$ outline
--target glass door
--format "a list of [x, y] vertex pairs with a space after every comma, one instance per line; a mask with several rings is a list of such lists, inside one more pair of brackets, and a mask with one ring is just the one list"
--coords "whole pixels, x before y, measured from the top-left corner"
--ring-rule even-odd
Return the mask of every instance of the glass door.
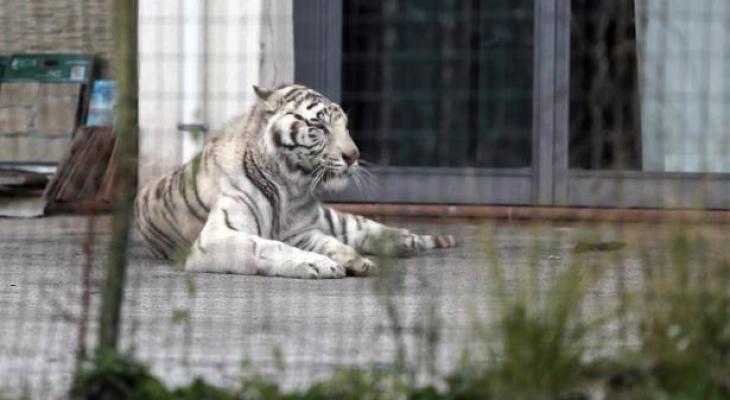
[[728, 82], [730, 39], [730, 6], [727, 2], [666, 0], [619, 0], [608, 2], [573, 0], [571, 4], [570, 45], [570, 92], [569, 132], [566, 142], [557, 145], [568, 147], [567, 171], [556, 199], [557, 203], [586, 206], [694, 208], [730, 208], [730, 116], [729, 110], [730, 86]]
[[[381, 186], [376, 198], [380, 201], [407, 202], [500, 203], [527, 204], [532, 198], [532, 162], [533, 8], [531, 0], [510, 1], [506, 0], [473, 1], [403, 0], [384, 2], [349, 0], [343, 4], [343, 49], [342, 104], [350, 113], [351, 129], [364, 157], [373, 162], [372, 168]], [[347, 195], [353, 200], [361, 198], [356, 190]]]
[[[365, 190], [355, 186], [335, 196], [337, 200], [352, 201], [517, 204], [530, 204], [534, 198], [533, 83], [534, 29], [533, 0], [396, 0], [384, 2], [365, 0], [347, 0], [342, 3], [342, 24], [340, 101], [349, 116], [350, 130], [373, 177], [373, 185], [364, 182]], [[309, 62], [300, 54], [296, 59], [304, 63]]]

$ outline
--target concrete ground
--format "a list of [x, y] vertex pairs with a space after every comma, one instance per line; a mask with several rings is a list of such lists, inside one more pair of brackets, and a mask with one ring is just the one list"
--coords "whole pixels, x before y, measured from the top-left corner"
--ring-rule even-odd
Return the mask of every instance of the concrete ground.
[[[452, 234], [461, 242], [457, 249], [434, 251], [409, 259], [381, 261], [383, 272], [379, 277], [318, 281], [211, 274], [190, 274], [177, 270], [173, 264], [151, 259], [136, 238], [130, 248], [126, 298], [123, 311], [122, 347], [149, 364], [170, 384], [182, 384], [199, 375], [215, 383], [233, 385], [245, 372], [271, 375], [288, 388], [326, 377], [335, 367], [359, 366], [380, 368], [389, 365], [400, 355], [423, 375], [432, 368], [443, 372], [453, 368], [468, 348], [472, 357], [482, 354], [484, 334], [477, 334], [475, 327], [495, 319], [500, 301], [492, 297], [496, 270], [502, 270], [508, 286], [525, 285], [536, 299], [558, 270], [582, 256], [585, 268], [604, 271], [588, 295], [585, 315], [616, 305], [617, 289], [639, 285], [647, 257], [660, 257], [668, 252], [667, 225], [634, 226], [561, 224], [542, 225], [444, 220], [391, 222], [422, 233]], [[67, 388], [80, 344], [93, 349], [96, 334], [102, 272], [111, 219], [60, 216], [35, 219], [0, 219], [0, 386], [10, 394], [29, 393], [35, 398], [60, 398]], [[85, 333], [82, 324], [83, 265], [92, 264], [90, 322]], [[727, 229], [707, 228], [714, 243], [727, 243]], [[609, 342], [620, 346], [609, 326], [607, 333], [613, 340], [598, 339], [602, 352]], [[617, 248], [592, 247], [591, 243], [625, 243]], [[720, 245], [716, 255], [724, 254]], [[576, 253], [576, 248], [589, 251]]]

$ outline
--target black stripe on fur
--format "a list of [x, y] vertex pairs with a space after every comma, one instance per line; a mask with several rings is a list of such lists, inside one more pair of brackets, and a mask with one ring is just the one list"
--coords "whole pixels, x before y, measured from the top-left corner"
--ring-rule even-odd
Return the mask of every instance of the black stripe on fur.
[[341, 226], [342, 238], [343, 236], [342, 242], [346, 244], [348, 244], [347, 223], [347, 216], [339, 213], [337, 213], [338, 220], [340, 221]]
[[280, 195], [276, 186], [272, 180], [266, 176], [256, 161], [252, 150], [247, 150], [244, 156], [243, 168], [247, 177], [251, 181], [270, 203], [272, 210], [272, 237], [278, 237], [280, 232], [280, 222], [279, 217], [281, 205], [280, 204]]
[[188, 180], [187, 174], [183, 173], [180, 176], [178, 186], [179, 192], [183, 200], [189, 211], [197, 220], [201, 222], [205, 222], [205, 217], [199, 214], [197, 210], [193, 206], [190, 202], [187, 195], [187, 178]]
[[325, 217], [328, 223], [330, 229], [331, 235], [336, 236], [336, 233], [333, 220], [331, 214], [332, 213], [331, 209], [325, 207], [324, 211]]
[[254, 202], [246, 192], [239, 192], [244, 196], [238, 195], [234, 196], [229, 194], [223, 194], [223, 195], [239, 202], [246, 206], [253, 217], [256, 224], [257, 230], [257, 235], [262, 236], [261, 224], [258, 211], [255, 207]]
[[192, 170], [192, 180], [193, 192], [197, 203], [206, 213], [210, 213], [210, 208], [203, 202], [199, 195], [197, 181], [197, 177], [199, 172], [201, 161], [202, 160], [204, 169], [207, 161], [202, 154], [198, 154], [191, 162]]
[[227, 227], [231, 230], [235, 231], [239, 231], [241, 230], [235, 227], [231, 224], [228, 211], [226, 209], [222, 209], [222, 211], [224, 215], [224, 222]]

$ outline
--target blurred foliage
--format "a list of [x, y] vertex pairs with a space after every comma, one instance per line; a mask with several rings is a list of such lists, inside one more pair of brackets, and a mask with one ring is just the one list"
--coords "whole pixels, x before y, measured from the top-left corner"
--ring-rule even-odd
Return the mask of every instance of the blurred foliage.
[[504, 294], [502, 315], [498, 326], [501, 348], [492, 351], [497, 359], [496, 365], [490, 367], [485, 374], [486, 380], [492, 382], [495, 398], [537, 398], [553, 399], [570, 390], [576, 383], [580, 370], [581, 359], [585, 350], [584, 343], [587, 326], [579, 319], [579, 307], [585, 292], [585, 279], [582, 271], [577, 265], [559, 274], [549, 291], [542, 307], [535, 307], [524, 297], [510, 298]]
[[30, 397], [26, 396], [20, 397], [19, 398], [6, 396], [6, 395], [1, 389], [0, 391], [0, 400], [30, 400]]
[[168, 391], [158, 378], [151, 374], [147, 367], [126, 356], [120, 355], [114, 352], [100, 352], [91, 360], [81, 366], [74, 377], [69, 396], [72, 399], [94, 399], [105, 400], [128, 399], [148, 399], [152, 400], [165, 399]]
[[670, 257], [656, 265], [647, 260], [644, 289], [640, 294], [644, 309], [640, 314], [640, 335], [643, 343], [642, 354], [652, 361], [651, 375], [663, 392], [676, 398], [691, 399], [730, 399], [730, 264], [727, 259], [716, 260], [710, 257], [711, 251], [705, 236], [683, 229], [673, 235]]

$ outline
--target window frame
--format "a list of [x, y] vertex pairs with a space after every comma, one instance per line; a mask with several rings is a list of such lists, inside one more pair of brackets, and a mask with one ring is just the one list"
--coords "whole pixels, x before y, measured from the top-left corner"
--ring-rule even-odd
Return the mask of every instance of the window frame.
[[[559, 88], [556, 92], [554, 117], [559, 129], [555, 130], [554, 145], [554, 157], [553, 206], [565, 206], [627, 208], [717, 209], [730, 209], [730, 173], [701, 173], [624, 170], [585, 170], [569, 168], [569, 157], [570, 45], [570, 32], [571, 0], [555, 0], [556, 42], [555, 53], [557, 69], [555, 77]], [[536, 5], [543, 2], [536, 0]]]
[[[448, 168], [422, 167], [378, 167], [368, 168], [376, 183], [369, 194], [355, 187], [349, 187], [342, 192], [329, 194], [327, 199], [331, 201], [360, 202], [417, 203], [483, 204], [528, 205], [535, 203], [536, 163], [533, 157], [533, 166], [526, 168]], [[321, 91], [336, 102], [341, 99], [342, 28], [343, 18], [342, 0], [313, 0], [305, 7], [299, 2], [295, 2], [294, 16], [295, 56], [295, 80]], [[532, 152], [535, 157], [540, 154], [535, 146], [536, 130], [532, 127]]]

